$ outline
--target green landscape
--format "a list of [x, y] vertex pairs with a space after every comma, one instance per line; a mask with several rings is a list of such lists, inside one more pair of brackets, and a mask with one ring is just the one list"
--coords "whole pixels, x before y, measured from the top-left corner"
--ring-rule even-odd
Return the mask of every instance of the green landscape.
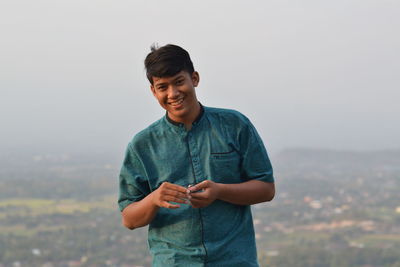
[[[400, 267], [400, 151], [359, 152], [301, 149], [292, 149], [271, 156], [275, 171], [277, 194], [272, 202], [252, 206], [256, 234], [260, 266], [293, 267], [357, 266], [368, 267]], [[19, 155], [1, 154], [0, 159], [0, 266], [68, 266], [152, 266], [147, 246], [147, 228], [130, 231], [122, 226], [117, 203], [119, 161], [100, 154], [95, 157], [87, 155], [65, 155], [45, 154]]]

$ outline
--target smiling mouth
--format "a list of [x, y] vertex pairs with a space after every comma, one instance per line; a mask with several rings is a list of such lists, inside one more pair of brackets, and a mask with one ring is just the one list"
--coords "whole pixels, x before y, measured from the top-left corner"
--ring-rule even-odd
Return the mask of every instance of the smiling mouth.
[[167, 103], [172, 106], [178, 106], [182, 104], [184, 100], [183, 96], [182, 98], [177, 99], [176, 101], [171, 102]]

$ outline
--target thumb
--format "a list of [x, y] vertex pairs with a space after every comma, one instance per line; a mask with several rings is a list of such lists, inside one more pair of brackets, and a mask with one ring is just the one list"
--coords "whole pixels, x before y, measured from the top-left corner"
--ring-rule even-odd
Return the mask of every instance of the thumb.
[[204, 181], [203, 181], [189, 188], [189, 189], [192, 193], [206, 188], [208, 187], [209, 182], [210, 181], [206, 180]]

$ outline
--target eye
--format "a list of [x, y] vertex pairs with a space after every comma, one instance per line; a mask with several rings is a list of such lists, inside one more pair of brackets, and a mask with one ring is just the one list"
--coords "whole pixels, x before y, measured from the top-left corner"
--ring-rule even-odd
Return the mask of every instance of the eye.
[[180, 79], [176, 81], [176, 85], [182, 85], [184, 83], [184, 79]]
[[160, 91], [164, 91], [168, 88], [167, 87], [166, 85], [159, 85], [161, 86], [157, 86], [157, 90]]

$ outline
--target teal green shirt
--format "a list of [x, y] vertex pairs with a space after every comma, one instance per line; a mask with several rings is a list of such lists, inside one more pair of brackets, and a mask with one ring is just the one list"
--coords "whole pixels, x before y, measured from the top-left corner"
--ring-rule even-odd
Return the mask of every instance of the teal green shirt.
[[[233, 110], [203, 107], [203, 112], [188, 132], [183, 124], [173, 123], [165, 116], [137, 134], [129, 144], [120, 174], [120, 191], [118, 203], [121, 211], [128, 205], [142, 199], [160, 186], [165, 181], [184, 186], [195, 184], [207, 179], [219, 183], [233, 184], [255, 179], [266, 182], [274, 182], [272, 168], [265, 147], [255, 128], [245, 116]], [[254, 230], [250, 206], [236, 205], [217, 200], [205, 208], [196, 209], [184, 204], [178, 209], [161, 208], [149, 226], [148, 240], [154, 266], [258, 266]]]

